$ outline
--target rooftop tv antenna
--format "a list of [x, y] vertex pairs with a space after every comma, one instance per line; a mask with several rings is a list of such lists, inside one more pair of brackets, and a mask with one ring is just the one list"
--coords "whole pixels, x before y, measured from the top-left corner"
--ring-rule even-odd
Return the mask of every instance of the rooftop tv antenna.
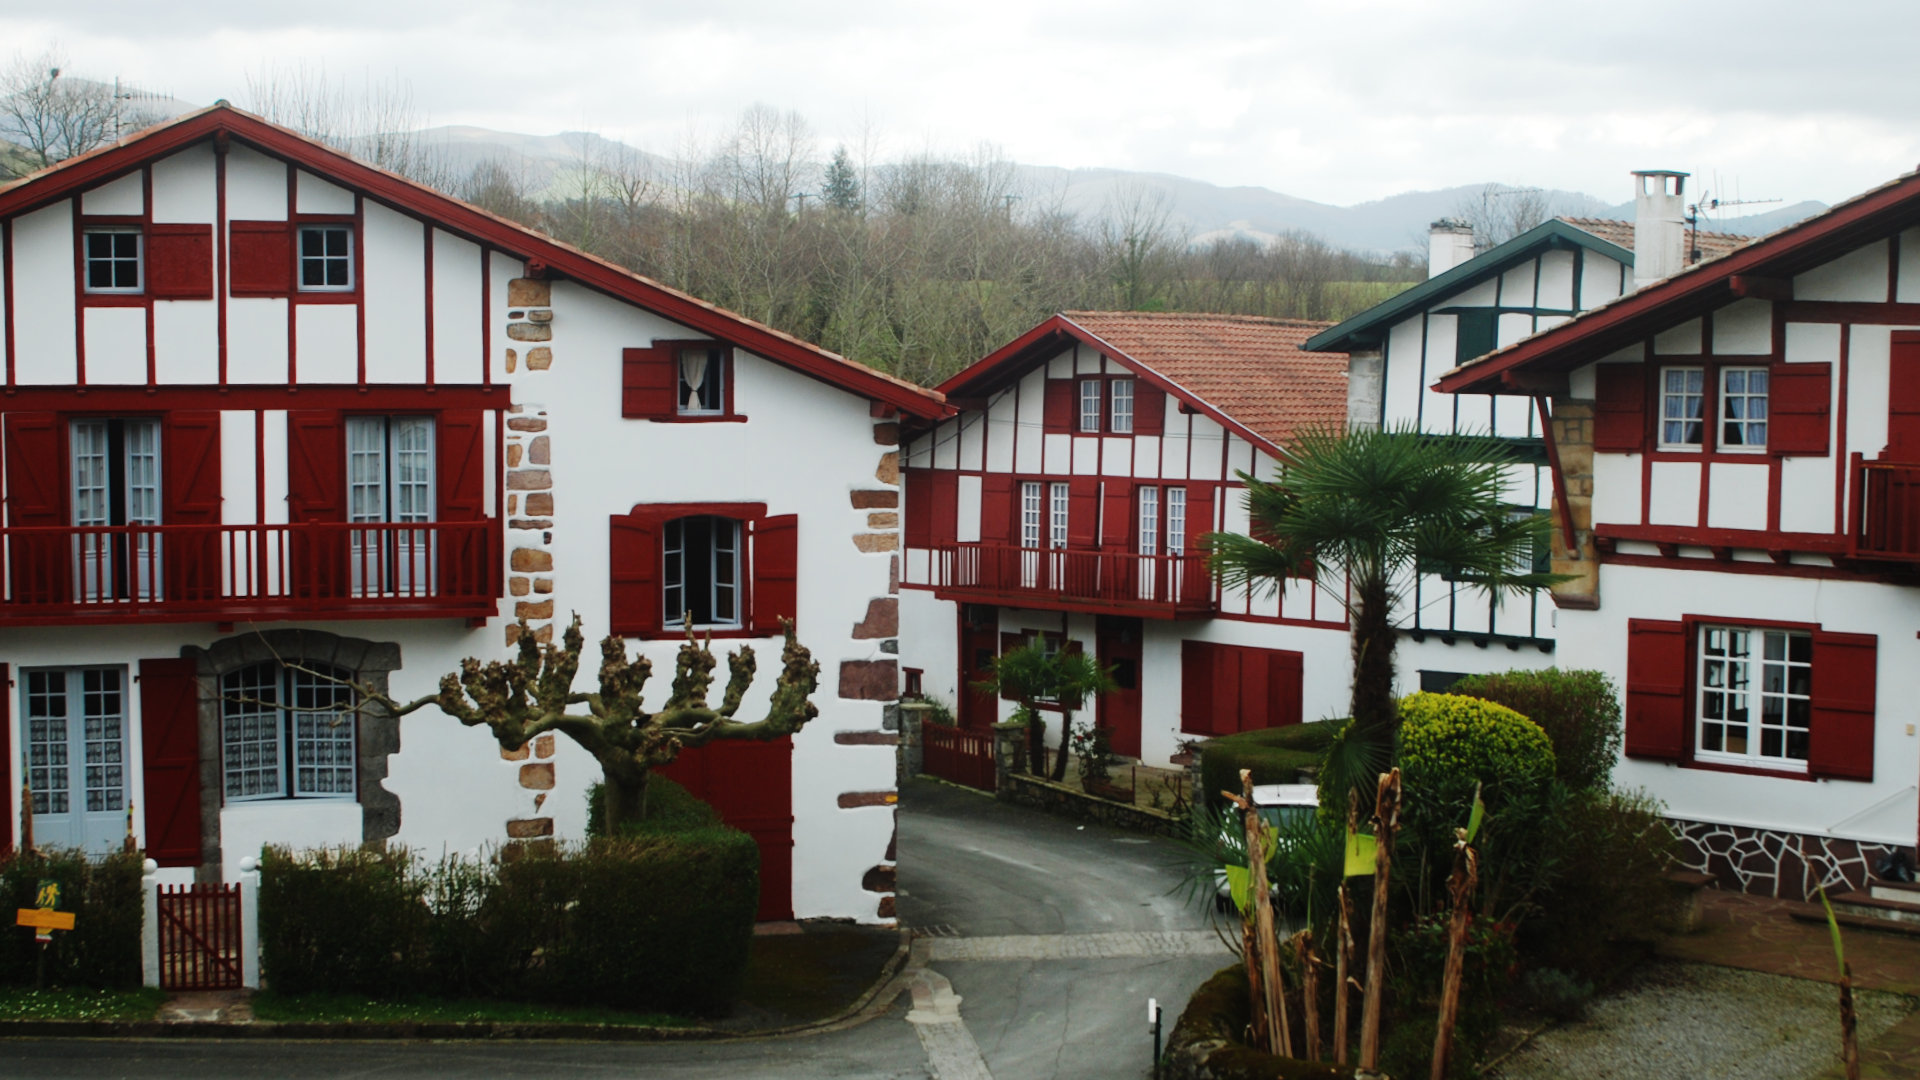
[[1686, 220], [1688, 227], [1688, 260], [1690, 264], [1700, 261], [1701, 255], [1697, 242], [1700, 221], [1705, 216], [1711, 224], [1711, 215], [1722, 209], [1741, 206], [1773, 204], [1783, 202], [1781, 198], [1762, 198], [1749, 200], [1741, 198], [1723, 199], [1713, 196], [1711, 191], [1702, 191], [1699, 201], [1689, 204]]

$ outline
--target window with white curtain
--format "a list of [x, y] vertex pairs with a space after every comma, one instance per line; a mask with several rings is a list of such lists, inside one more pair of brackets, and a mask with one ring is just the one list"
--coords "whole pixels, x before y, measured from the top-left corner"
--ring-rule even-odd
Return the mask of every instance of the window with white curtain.
[[719, 415], [725, 412], [725, 351], [717, 347], [682, 348], [679, 352], [678, 390], [676, 400], [678, 413], [682, 415]]
[[1109, 432], [1115, 434], [1131, 434], [1134, 428], [1134, 383], [1132, 379], [1113, 379], [1108, 383], [1109, 407]]
[[[86, 418], [73, 421], [69, 430], [72, 520], [84, 530], [74, 537], [74, 559], [82, 596], [89, 601], [153, 597], [158, 579], [159, 539], [157, 532], [138, 529], [160, 525], [160, 423], [153, 419]], [[112, 526], [135, 526], [123, 531], [105, 531]]]
[[357, 712], [347, 673], [322, 664], [303, 662], [291, 667], [267, 661], [228, 673], [221, 678], [223, 793], [228, 801], [291, 797], [352, 798], [355, 794], [355, 737]]
[[350, 554], [353, 584], [356, 595], [420, 595], [430, 590], [433, 536], [430, 529], [406, 528], [434, 521], [434, 422], [430, 416], [350, 416], [346, 423], [348, 463], [348, 522], [376, 527], [351, 532]]
[[1049, 548], [1061, 549], [1068, 546], [1068, 530], [1070, 499], [1070, 484], [1057, 482], [1050, 484], [1049, 528]]

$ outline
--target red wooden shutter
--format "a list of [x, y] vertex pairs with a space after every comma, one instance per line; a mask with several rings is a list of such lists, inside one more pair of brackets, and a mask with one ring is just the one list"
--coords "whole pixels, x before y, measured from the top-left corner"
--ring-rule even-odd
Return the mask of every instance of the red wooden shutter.
[[257, 296], [289, 296], [293, 291], [293, 251], [292, 228], [288, 222], [234, 221], [229, 223], [229, 246], [228, 269], [230, 295], [238, 297]]
[[1829, 452], [1829, 411], [1832, 381], [1830, 363], [1774, 363], [1769, 367], [1769, 425], [1767, 440], [1769, 452], [1778, 455], [1826, 456]]
[[180, 300], [209, 300], [213, 298], [213, 253], [212, 226], [204, 224], [154, 224], [149, 226], [146, 241], [146, 290], [155, 299]]
[[1014, 476], [1002, 473], [988, 473], [983, 476], [980, 516], [981, 524], [981, 542], [988, 544], [1010, 544], [1012, 540], [1012, 524], [1016, 486]]
[[[11, 692], [10, 665], [0, 662], [0, 734], [11, 731]], [[4, 809], [11, 806], [10, 799], [0, 799], [0, 855], [11, 854], [13, 847], [14, 815]], [[0, 780], [7, 783], [6, 792], [20, 791], [22, 785], [14, 770], [12, 754], [8, 754], [6, 763], [0, 765]]]
[[[15, 412], [5, 414], [4, 445], [8, 524], [15, 528], [68, 526], [65, 496], [68, 471], [65, 460], [64, 425], [52, 412]], [[60, 603], [68, 597], [71, 572], [65, 537], [58, 534], [13, 537], [7, 548], [13, 601], [28, 603]]]
[[1074, 430], [1075, 404], [1075, 382], [1071, 380], [1050, 379], [1044, 382], [1043, 405], [1043, 426], [1045, 431], [1051, 433], [1066, 433]]
[[1893, 331], [1891, 337], [1888, 407], [1888, 439], [1884, 459], [1901, 462], [1920, 461], [1920, 331]]
[[1182, 642], [1181, 665], [1181, 730], [1186, 733], [1211, 735], [1216, 733], [1213, 709], [1213, 674], [1212, 647], [1210, 643], [1188, 640]]
[[1685, 623], [1638, 619], [1628, 619], [1628, 638], [1625, 734], [1625, 752], [1628, 756], [1678, 761], [1686, 756], [1687, 738], [1686, 676], [1692, 649]]
[[1603, 364], [1596, 368], [1596, 394], [1593, 439], [1594, 450], [1605, 452], [1640, 452], [1646, 447], [1648, 424], [1646, 405], [1646, 376], [1641, 364]]
[[956, 543], [958, 531], [958, 475], [952, 471], [939, 470], [932, 473], [931, 538], [934, 545], [942, 546]]
[[1812, 775], [1863, 780], [1873, 779], [1877, 670], [1877, 640], [1875, 635], [1817, 632], [1813, 635], [1812, 708], [1808, 766]]
[[1157, 436], [1163, 433], [1165, 413], [1165, 397], [1163, 391], [1136, 377], [1134, 381], [1134, 413], [1133, 426], [1134, 434]]
[[1215, 486], [1208, 484], [1195, 484], [1187, 486], [1186, 531], [1186, 552], [1197, 552], [1201, 550], [1201, 538], [1214, 530], [1214, 504]]
[[139, 664], [139, 695], [142, 715], [143, 769], [147, 855], [164, 867], [196, 867], [201, 861], [201, 805], [199, 725], [199, 686], [196, 663], [185, 658], [142, 659]]
[[1133, 551], [1132, 541], [1135, 530], [1135, 510], [1133, 500], [1134, 485], [1130, 480], [1108, 478], [1104, 481], [1103, 508], [1103, 519], [1100, 530], [1102, 546], [1110, 550]]
[[1091, 550], [1097, 546], [1100, 482], [1098, 478], [1090, 476], [1074, 476], [1069, 481], [1068, 545], [1072, 549]]
[[1244, 729], [1245, 705], [1241, 680], [1240, 650], [1218, 644], [1211, 646], [1212, 665], [1214, 728], [1216, 734], [1233, 734]]
[[1295, 651], [1269, 650], [1269, 691], [1273, 705], [1271, 716], [1273, 726], [1287, 726], [1301, 723], [1303, 718], [1303, 654]]
[[1269, 650], [1244, 647], [1231, 647], [1228, 651], [1234, 654], [1239, 667], [1241, 726], [1242, 730], [1265, 729], [1276, 725], [1277, 710], [1272, 692]]
[[676, 393], [678, 386], [678, 376], [672, 351], [665, 348], [628, 348], [622, 350], [622, 416], [627, 418], [662, 419], [677, 415]]
[[753, 523], [754, 567], [751, 625], [757, 633], [779, 634], [781, 617], [797, 622], [797, 515], [789, 514], [759, 518]]
[[345, 460], [344, 425], [340, 414], [332, 410], [294, 410], [288, 413], [288, 487], [289, 519], [292, 523], [345, 521]]
[[906, 548], [926, 548], [933, 545], [934, 486], [932, 470], [923, 469], [908, 469], [904, 471], [902, 488], [904, 500], [902, 542]]
[[612, 633], [626, 635], [650, 635], [662, 632], [663, 615], [659, 576], [661, 564], [660, 520], [638, 513], [612, 516], [610, 522], [609, 566], [610, 570], [610, 629]]
[[169, 534], [163, 556], [163, 573], [173, 587], [170, 595], [183, 599], [210, 600], [219, 598], [222, 565], [220, 539], [222, 493], [220, 413], [212, 411], [181, 411], [168, 414], [164, 427], [165, 443], [163, 451], [165, 507], [162, 517], [164, 524], [202, 526], [197, 531]]
[[[1023, 646], [1026, 642], [1023, 634], [1003, 631], [1000, 635], [1000, 645], [999, 654], [1002, 656]], [[1017, 700], [1011, 692], [1003, 687], [1001, 696], [1004, 700], [1013, 701]]]
[[[472, 523], [485, 521], [485, 440], [488, 414], [481, 410], [445, 410], [437, 417], [435, 466], [437, 491], [436, 521], [452, 523]], [[438, 529], [436, 543], [442, 596], [474, 596], [484, 592], [497, 596], [498, 563], [486, 528]]]

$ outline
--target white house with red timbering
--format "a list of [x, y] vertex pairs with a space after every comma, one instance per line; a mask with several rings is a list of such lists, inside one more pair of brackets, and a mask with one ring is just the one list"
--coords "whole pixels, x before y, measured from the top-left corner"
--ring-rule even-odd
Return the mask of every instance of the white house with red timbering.
[[0, 649], [7, 811], [0, 842], [13, 843], [27, 787], [36, 843], [110, 849], [130, 830], [172, 878], [220, 879], [267, 842], [301, 846], [393, 841], [436, 854], [516, 839], [581, 836], [595, 763], [565, 740], [543, 737], [515, 755], [430, 707], [399, 720], [354, 706], [343, 686], [282, 663], [380, 687], [401, 700], [429, 693], [465, 656], [508, 657], [522, 618], [544, 642], [577, 611], [591, 640], [613, 629], [655, 665], [649, 701], [661, 702], [686, 629], [761, 651], [760, 676], [739, 715], [764, 709], [777, 668], [779, 619], [791, 617], [822, 668], [818, 719], [788, 742], [728, 745], [685, 755], [671, 770], [762, 842], [762, 917], [891, 918], [893, 752], [884, 714], [896, 694], [897, 419], [943, 416], [941, 398], [800, 342], [220, 104], [0, 188], [0, 483]]
[[1439, 376], [1435, 390], [1535, 399], [1546, 407], [1555, 493], [1555, 569], [1577, 577], [1555, 589], [1561, 664], [1606, 669], [1626, 688], [1626, 746], [1615, 780], [1659, 796], [1686, 842], [1689, 860], [1732, 885], [1801, 898], [1819, 881], [1861, 884], [1876, 861], [1914, 845], [1920, 777], [1920, 640], [1920, 208], [1920, 176], [1909, 175], [1756, 242], [1689, 268]]
[[[1184, 740], [1344, 714], [1349, 685], [1348, 637], [1342, 598], [1305, 579], [1264, 595], [1218, 588], [1197, 543], [1206, 532], [1249, 528], [1237, 473], [1271, 476], [1276, 451], [1298, 430], [1340, 425], [1347, 408], [1345, 355], [1302, 352], [1299, 344], [1327, 324], [1223, 315], [1069, 312], [1055, 316], [941, 385], [956, 415], [912, 427], [904, 445], [906, 508], [900, 613], [906, 687], [954, 704], [961, 725], [977, 729], [1010, 717], [1014, 705], [973, 690], [995, 655], [1029, 641], [1085, 650], [1113, 669], [1119, 690], [1100, 696], [1089, 719], [1110, 731], [1116, 752], [1164, 765]], [[1058, 744], [1057, 717], [1047, 736]]]

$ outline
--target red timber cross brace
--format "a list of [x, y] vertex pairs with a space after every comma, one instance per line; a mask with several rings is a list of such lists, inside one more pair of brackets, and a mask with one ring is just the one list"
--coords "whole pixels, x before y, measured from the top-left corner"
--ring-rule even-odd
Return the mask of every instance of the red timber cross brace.
[[192, 867], [201, 863], [201, 780], [199, 736], [199, 686], [196, 661], [177, 658], [143, 659], [139, 664], [139, 697], [142, 717], [143, 775], [147, 856], [163, 867]]
[[[1809, 778], [1873, 779], [1877, 670], [1877, 639], [1875, 635], [1831, 632], [1812, 627], [1794, 627], [1810, 631], [1812, 640], [1811, 711], [1807, 766]], [[1691, 761], [1695, 657], [1700, 625], [1714, 620], [1690, 618], [1683, 621], [1629, 619], [1624, 753], [1630, 757], [1686, 763]]]

